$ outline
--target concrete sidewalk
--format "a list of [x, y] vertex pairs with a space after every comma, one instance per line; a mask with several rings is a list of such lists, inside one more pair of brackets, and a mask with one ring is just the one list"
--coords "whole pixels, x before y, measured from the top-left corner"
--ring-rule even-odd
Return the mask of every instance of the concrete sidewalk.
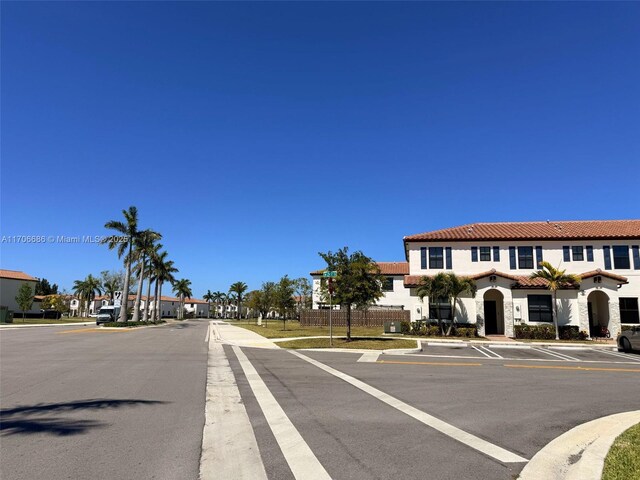
[[221, 321], [211, 321], [215, 334], [222, 341], [225, 343], [242, 347], [252, 347], [272, 349], [280, 349], [273, 341], [247, 329], [237, 327]]

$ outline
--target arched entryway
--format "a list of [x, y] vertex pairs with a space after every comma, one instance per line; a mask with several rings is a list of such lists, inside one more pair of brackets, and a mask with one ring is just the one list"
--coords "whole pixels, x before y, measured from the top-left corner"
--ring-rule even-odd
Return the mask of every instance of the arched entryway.
[[587, 296], [587, 301], [589, 324], [589, 333], [591, 337], [600, 336], [602, 326], [609, 329], [609, 322], [610, 318], [609, 313], [609, 298], [607, 294], [601, 291], [593, 291]]
[[496, 289], [490, 289], [483, 295], [484, 305], [484, 313], [485, 335], [504, 335], [505, 331], [504, 326], [504, 298], [502, 293]]

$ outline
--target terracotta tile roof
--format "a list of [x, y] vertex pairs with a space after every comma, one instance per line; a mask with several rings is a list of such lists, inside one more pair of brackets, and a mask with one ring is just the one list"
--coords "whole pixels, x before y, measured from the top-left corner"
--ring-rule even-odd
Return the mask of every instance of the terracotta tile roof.
[[450, 241], [513, 240], [598, 239], [640, 239], [640, 220], [602, 220], [598, 221], [564, 221], [520, 222], [475, 223], [403, 237], [405, 242], [420, 241], [437, 241], [446, 240]]
[[[409, 262], [376, 262], [380, 269], [382, 275], [409, 275]], [[326, 269], [312, 271], [309, 275], [322, 275]]]
[[0, 278], [29, 281], [38, 281], [38, 279], [20, 271], [16, 271], [10, 270], [0, 269]]
[[[544, 279], [538, 278], [533, 279], [526, 275], [513, 275], [491, 269], [491, 270], [468, 276], [468, 278], [475, 280], [493, 275], [499, 276], [513, 281], [512, 288], [533, 288], [531, 289], [547, 288], [547, 283]], [[583, 273], [578, 275], [580, 278], [585, 279], [598, 275], [612, 279], [622, 283], [628, 283], [628, 278], [598, 269], [593, 271]], [[414, 288], [419, 286], [422, 278], [426, 275], [409, 275], [404, 277], [404, 286], [408, 288]], [[569, 289], [579, 288], [577, 285], [566, 288]]]

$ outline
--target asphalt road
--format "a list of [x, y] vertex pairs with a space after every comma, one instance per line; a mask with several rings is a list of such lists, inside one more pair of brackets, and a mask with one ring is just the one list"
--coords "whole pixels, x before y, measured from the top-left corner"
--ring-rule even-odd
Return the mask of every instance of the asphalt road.
[[208, 322], [186, 322], [179, 327], [163, 326], [156, 328], [120, 331], [97, 331], [91, 327], [57, 327], [18, 329], [0, 332], [1, 465], [0, 476], [3, 480], [64, 479], [194, 479], [198, 477], [204, 410], [207, 357], [205, 338]]
[[[304, 351], [300, 357], [287, 350], [240, 348], [330, 479], [513, 479], [526, 463], [501, 460], [407, 414], [402, 408], [419, 410], [482, 441], [528, 460], [551, 440], [578, 424], [610, 414], [638, 409], [640, 394], [640, 355], [625, 355], [592, 350], [558, 350], [453, 347], [427, 346], [420, 355], [380, 356], [377, 361], [359, 362], [361, 354]], [[207, 362], [206, 321], [191, 321], [175, 326], [109, 333], [91, 328], [64, 327], [27, 329], [0, 333], [2, 432], [2, 461], [0, 472], [1, 479], [198, 479], [202, 435]], [[269, 480], [296, 479], [287, 460], [279, 428], [273, 428], [232, 346], [223, 347], [232, 368]], [[380, 391], [405, 407], [394, 407], [374, 395]]]

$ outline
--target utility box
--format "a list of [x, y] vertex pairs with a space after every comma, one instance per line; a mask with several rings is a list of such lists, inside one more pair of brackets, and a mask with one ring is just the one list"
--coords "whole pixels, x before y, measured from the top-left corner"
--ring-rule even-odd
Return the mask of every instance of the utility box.
[[401, 332], [401, 322], [385, 322], [384, 325], [384, 333], [396, 333], [400, 334]]

